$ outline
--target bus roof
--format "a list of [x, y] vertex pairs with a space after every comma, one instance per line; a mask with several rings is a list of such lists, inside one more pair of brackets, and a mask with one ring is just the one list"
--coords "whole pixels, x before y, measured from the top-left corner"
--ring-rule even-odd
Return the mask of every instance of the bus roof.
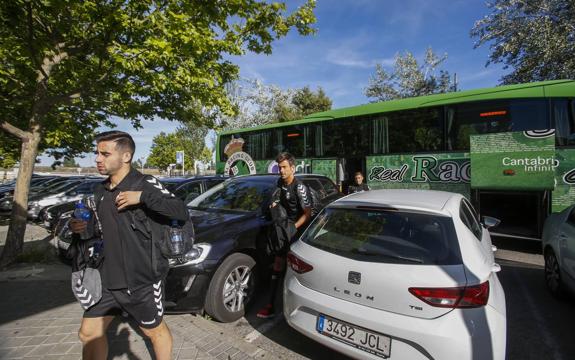
[[263, 125], [255, 127], [220, 132], [221, 135], [294, 125], [320, 121], [382, 113], [409, 109], [460, 103], [461, 102], [502, 99], [517, 98], [539, 98], [546, 97], [575, 96], [575, 80], [555, 80], [514, 85], [510, 85], [431, 95], [372, 103], [350, 107], [337, 109], [311, 114], [300, 120]]

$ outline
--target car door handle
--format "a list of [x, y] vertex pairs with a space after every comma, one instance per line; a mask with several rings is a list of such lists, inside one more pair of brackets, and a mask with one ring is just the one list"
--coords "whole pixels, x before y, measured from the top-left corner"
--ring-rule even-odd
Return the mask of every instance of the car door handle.
[[492, 244], [491, 248], [493, 252], [496, 252], [497, 251], [497, 247], [493, 245]]
[[563, 233], [560, 233], [559, 236], [561, 239], [567, 239], [567, 235]]
[[499, 264], [495, 263], [493, 263], [492, 266], [491, 271], [495, 273], [500, 272], [501, 270], [501, 266]]

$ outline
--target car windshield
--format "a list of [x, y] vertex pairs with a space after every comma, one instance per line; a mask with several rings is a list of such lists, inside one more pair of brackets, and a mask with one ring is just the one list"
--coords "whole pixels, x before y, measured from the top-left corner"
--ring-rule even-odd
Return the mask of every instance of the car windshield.
[[231, 210], [247, 212], [257, 211], [269, 197], [275, 186], [274, 182], [252, 181], [249, 179], [241, 179], [224, 182], [212, 188], [189, 203], [189, 206], [201, 209], [214, 209]]
[[302, 236], [303, 241], [313, 246], [338, 255], [362, 261], [386, 263], [431, 265], [453, 265], [462, 263], [459, 247], [452, 219], [448, 217], [434, 214], [388, 210], [369, 210], [350, 208], [326, 208], [318, 217]]

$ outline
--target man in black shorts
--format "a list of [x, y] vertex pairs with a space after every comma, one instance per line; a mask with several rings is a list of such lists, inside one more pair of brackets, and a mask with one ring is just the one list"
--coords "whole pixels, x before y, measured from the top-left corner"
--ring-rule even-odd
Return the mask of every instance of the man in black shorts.
[[[97, 148], [96, 164], [100, 174], [110, 176], [94, 190], [96, 207], [95, 211], [100, 222], [104, 247], [103, 253], [104, 257], [100, 270], [102, 281], [102, 297], [100, 301], [85, 311], [79, 332], [79, 336], [83, 346], [83, 359], [107, 359], [108, 348], [106, 330], [115, 316], [125, 312], [138, 322], [140, 329], [151, 340], [156, 359], [162, 360], [171, 358], [172, 346], [172, 336], [163, 318], [164, 283], [168, 270], [168, 262], [159, 251], [152, 251], [153, 244], [148, 234], [134, 226], [137, 221], [135, 209], [141, 209], [140, 216], [144, 216], [150, 225], [153, 229], [157, 229], [159, 218], [183, 221], [188, 220], [188, 214], [185, 204], [169, 192], [153, 176], [145, 176], [130, 166], [136, 146], [130, 135], [119, 131], [110, 131], [96, 136]], [[73, 233], [81, 233], [88, 225], [84, 221], [74, 219], [69, 222]]]
[[[300, 181], [295, 176], [295, 158], [290, 154], [285, 152], [279, 154], [276, 159], [280, 173], [280, 179], [278, 179], [279, 197], [279, 203], [286, 211], [289, 221], [295, 225], [296, 233], [291, 241], [296, 240], [305, 228], [305, 225], [310, 221], [312, 213], [312, 198], [307, 186]], [[275, 254], [270, 289], [271, 291], [269, 303], [256, 314], [261, 318], [269, 318], [275, 315], [274, 303], [279, 281], [286, 267], [286, 256], [289, 249], [289, 243], [286, 249], [279, 254]], [[275, 201], [271, 206], [276, 206]]]

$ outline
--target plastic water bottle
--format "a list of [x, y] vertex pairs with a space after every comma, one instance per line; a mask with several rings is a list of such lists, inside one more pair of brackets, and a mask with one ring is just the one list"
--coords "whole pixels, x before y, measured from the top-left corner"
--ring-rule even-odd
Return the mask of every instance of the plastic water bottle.
[[172, 255], [176, 256], [178, 255], [182, 255], [184, 251], [183, 230], [179, 225], [177, 220], [173, 220], [169, 231], [170, 243]]
[[79, 220], [84, 221], [88, 224], [87, 225], [84, 231], [79, 234], [81, 239], [86, 240], [92, 238], [91, 223], [92, 213], [85, 205], [81, 200], [76, 203], [75, 209], [73, 214], [74, 218]]

